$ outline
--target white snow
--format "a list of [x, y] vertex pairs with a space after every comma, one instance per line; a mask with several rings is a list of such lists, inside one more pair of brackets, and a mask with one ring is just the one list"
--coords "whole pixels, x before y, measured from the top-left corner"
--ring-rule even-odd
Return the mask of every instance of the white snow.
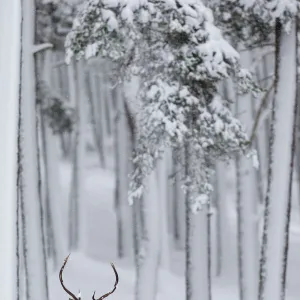
[[[77, 295], [79, 288], [84, 299], [90, 299], [95, 289], [97, 297], [107, 292], [114, 286], [114, 275], [111, 269], [110, 262], [114, 263], [119, 274], [120, 282], [117, 291], [110, 296], [110, 300], [134, 300], [135, 269], [132, 261], [127, 259], [121, 260], [116, 259], [116, 222], [114, 210], [114, 175], [112, 170], [103, 170], [98, 167], [98, 159], [96, 154], [88, 157], [86, 164], [86, 192], [85, 197], [88, 217], [87, 232], [87, 242], [88, 246], [85, 253], [72, 253], [64, 272], [64, 281], [67, 287]], [[234, 181], [234, 171], [231, 165], [226, 166], [227, 174], [224, 184], [227, 186], [228, 192], [225, 200], [227, 204], [228, 218], [229, 223], [226, 243], [231, 245], [226, 253], [226, 265], [225, 274], [219, 278], [213, 277], [213, 299], [220, 300], [238, 300], [237, 276], [236, 267], [236, 238], [235, 234], [236, 220]], [[185, 299], [184, 252], [171, 251], [171, 272], [163, 270], [159, 272], [158, 291], [157, 300], [164, 300]], [[300, 264], [299, 250], [300, 244], [300, 222], [298, 208], [298, 199], [294, 197], [295, 202], [293, 208], [294, 213], [292, 215], [289, 267], [288, 274], [287, 300], [298, 300], [300, 289], [298, 280]], [[67, 299], [67, 296], [60, 285], [58, 278], [58, 270], [50, 276], [50, 300]], [[63, 199], [67, 199], [71, 170], [69, 163], [63, 162], [61, 166], [61, 182], [64, 186]], [[67, 214], [67, 203], [62, 203], [64, 214]], [[295, 193], [297, 190], [297, 184], [295, 180]], [[214, 216], [211, 217], [214, 225]]]

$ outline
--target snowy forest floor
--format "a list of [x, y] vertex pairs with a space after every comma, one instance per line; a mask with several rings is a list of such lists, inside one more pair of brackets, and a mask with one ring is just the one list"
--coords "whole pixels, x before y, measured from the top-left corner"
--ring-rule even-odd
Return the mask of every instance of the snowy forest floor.
[[[90, 299], [95, 289], [97, 297], [107, 292], [113, 287], [114, 275], [109, 263], [114, 262], [118, 271], [120, 279], [117, 291], [110, 296], [110, 300], [127, 299], [134, 299], [134, 285], [135, 281], [134, 266], [132, 259], [117, 259], [116, 236], [116, 222], [114, 210], [114, 183], [113, 162], [109, 163], [110, 167], [106, 170], [101, 169], [96, 156], [89, 153], [86, 163], [85, 176], [85, 200], [87, 220], [85, 225], [86, 237], [85, 245], [80, 253], [73, 253], [64, 272], [64, 281], [67, 287], [75, 293], [80, 289], [83, 299]], [[238, 300], [236, 252], [234, 194], [233, 190], [227, 196], [232, 204], [228, 211], [231, 219], [230, 245], [231, 250], [226, 252], [226, 260], [222, 276], [213, 278], [213, 300]], [[287, 295], [289, 300], [299, 299], [300, 291], [300, 224], [299, 219], [300, 209], [297, 195], [295, 201], [297, 206], [293, 210], [291, 229], [289, 254], [287, 286]], [[184, 251], [173, 251], [172, 256], [172, 272], [160, 271], [158, 283], [158, 300], [185, 299], [184, 276]], [[68, 199], [71, 176], [71, 164], [67, 162], [61, 162], [61, 170], [62, 199]], [[61, 287], [58, 277], [58, 270], [50, 276], [50, 300], [64, 299], [68, 297]], [[62, 201], [63, 214], [67, 217], [68, 201]], [[65, 232], [67, 235], [67, 221], [65, 221]], [[228, 185], [233, 186], [231, 178]], [[216, 273], [213, 267], [212, 274]]]

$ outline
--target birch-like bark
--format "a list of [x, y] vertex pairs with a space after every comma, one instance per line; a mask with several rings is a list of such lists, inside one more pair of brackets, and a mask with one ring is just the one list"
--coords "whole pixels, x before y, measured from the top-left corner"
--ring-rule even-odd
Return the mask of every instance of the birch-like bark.
[[[208, 205], [203, 205], [201, 210], [196, 214], [193, 213], [190, 203], [190, 195], [187, 191], [185, 200], [186, 210], [186, 240], [185, 253], [186, 257], [185, 262], [186, 263], [185, 270], [186, 292], [186, 300], [197, 300], [201, 298], [203, 300], [210, 300], [211, 296], [210, 285], [210, 262], [208, 242], [209, 238], [208, 223]], [[190, 145], [186, 144], [186, 160], [185, 164], [186, 168], [186, 176], [190, 176], [190, 164], [194, 163], [191, 157], [191, 152]]]
[[[257, 298], [258, 292], [258, 283], [257, 279], [258, 269], [258, 231], [256, 219], [257, 219], [257, 207], [259, 202], [258, 195], [258, 189], [256, 185], [255, 170], [253, 166], [252, 160], [244, 156], [239, 156], [237, 159], [237, 204], [238, 226], [238, 261], [240, 289], [240, 300], [251, 300]], [[251, 94], [245, 94], [247, 95], [240, 96], [237, 101], [237, 112], [247, 131], [250, 132], [252, 128], [253, 121], [252, 110], [252, 103]], [[250, 52], [244, 51], [241, 55], [241, 63], [243, 67], [250, 68], [252, 62]]]
[[97, 76], [97, 84], [99, 96], [98, 99], [98, 109], [100, 118], [102, 133], [104, 148], [108, 135], [108, 127], [106, 109], [106, 91], [104, 79], [104, 75], [100, 74], [101, 75]]
[[101, 128], [101, 122], [99, 125], [99, 117], [97, 113], [98, 96], [96, 84], [96, 76], [92, 73], [90, 71], [89, 76], [90, 93], [89, 97], [91, 120], [94, 136], [96, 146], [99, 158], [101, 168], [105, 168], [105, 164], [104, 149], [102, 133]]
[[[289, 180], [288, 202], [286, 214], [285, 235], [284, 249], [283, 260], [282, 283], [281, 290], [281, 298], [285, 300], [286, 286], [286, 280], [288, 263], [289, 241], [289, 234], [291, 218], [292, 198], [292, 190], [294, 169], [295, 161], [295, 157], [297, 138], [296, 136], [298, 120], [299, 116], [298, 115], [299, 94], [299, 90], [296, 86], [294, 105], [293, 120], [293, 130], [292, 137], [290, 169]], [[300, 60], [299, 56], [297, 55], [297, 51], [299, 48], [299, 41], [297, 37], [297, 33], [299, 32], [300, 26], [299, 19], [299, 15], [296, 18], [296, 29], [294, 34], [296, 35], [295, 51], [296, 53], [296, 79], [295, 77], [296, 85], [299, 81], [299, 73], [298, 71]]]
[[121, 86], [117, 86], [115, 95], [116, 97], [116, 114], [114, 130], [115, 128], [115, 146], [116, 168], [115, 206], [117, 218], [117, 225], [118, 255], [120, 258], [125, 256], [126, 258], [132, 254], [131, 247], [132, 244], [131, 239], [132, 235], [131, 231], [132, 227], [131, 221], [131, 212], [128, 204], [129, 170], [129, 143], [130, 141], [127, 122], [125, 112], [125, 108], [124, 97], [122, 97], [122, 90]]
[[109, 81], [109, 65], [110, 64], [106, 63], [104, 65], [104, 74], [106, 74], [105, 96], [106, 102], [105, 100], [106, 106], [106, 110], [107, 112], [106, 117], [108, 124], [109, 134], [111, 135], [114, 130], [114, 113], [112, 97], [112, 91], [110, 86], [111, 84]]
[[[49, 125], [49, 121], [42, 114], [42, 123], [44, 139], [44, 153], [45, 169], [46, 193], [49, 206], [49, 217], [51, 218], [52, 234], [52, 240], [55, 257], [53, 257], [54, 267], [56, 269], [65, 256], [66, 252], [65, 237], [65, 232], [62, 230], [63, 226], [63, 219], [60, 201], [61, 201], [61, 189], [59, 179], [59, 168], [58, 161], [59, 163], [58, 141]], [[51, 68], [50, 64], [51, 60], [51, 51], [47, 50], [45, 54], [43, 69], [43, 80], [51, 87]], [[44, 105], [48, 105], [49, 100], [46, 97]], [[55, 215], [55, 221], [53, 218]]]
[[167, 171], [167, 160], [168, 162], [167, 152], [165, 152], [162, 160], [158, 162], [157, 167], [157, 171], [159, 187], [159, 195], [160, 210], [159, 208], [160, 216], [161, 229], [160, 231], [161, 245], [160, 264], [164, 269], [169, 270], [170, 268], [170, 245], [168, 227], [168, 194], [167, 190], [168, 186]]
[[[297, 54], [296, 52], [297, 58], [297, 92], [296, 90], [297, 96], [298, 105], [297, 124], [297, 131], [296, 135], [297, 139], [296, 143], [296, 154], [295, 152], [296, 160], [296, 165], [298, 181], [298, 194], [300, 195], [300, 104], [299, 106], [300, 100], [300, 88], [298, 82], [299, 84], [299, 76], [300, 68], [299, 70], [300, 62], [300, 46], [299, 48], [300, 40], [300, 30], [298, 27], [297, 32]], [[297, 25], [299, 28], [299, 17], [297, 20]], [[299, 204], [299, 210], [300, 208], [300, 196], [298, 202]]]
[[84, 198], [85, 178], [84, 174], [85, 158], [85, 150], [86, 145], [85, 141], [86, 127], [86, 102], [87, 102], [85, 90], [84, 71], [84, 66], [83, 61], [78, 61], [75, 70], [75, 76], [77, 84], [76, 95], [77, 116], [77, 120], [75, 138], [75, 148], [73, 170], [73, 177], [70, 204], [70, 216], [72, 219], [69, 230], [70, 234], [70, 247], [74, 249], [85, 249], [86, 243], [86, 232], [85, 228], [86, 212]]
[[43, 246], [43, 226], [44, 226], [42, 209], [38, 191], [38, 172], [36, 132], [36, 97], [35, 72], [33, 52], [35, 16], [35, 9], [34, 0], [23, 2], [23, 8], [22, 12], [23, 18], [22, 60], [21, 77], [21, 127], [20, 138], [21, 158], [20, 162], [22, 169], [21, 177], [22, 211], [23, 220], [25, 245], [24, 246], [28, 280], [27, 295], [27, 299], [33, 300], [48, 299], [48, 290], [45, 250]]
[[216, 264], [217, 274], [219, 275], [227, 268], [226, 263], [230, 246], [231, 245], [230, 240], [228, 214], [228, 205], [229, 205], [227, 200], [228, 194], [227, 184], [225, 179], [227, 174], [227, 165], [223, 162], [216, 162], [216, 187], [217, 217], [216, 215], [217, 221], [217, 240], [218, 240], [217, 244], [218, 248], [217, 251]]
[[174, 151], [173, 155], [174, 173], [174, 185], [173, 189], [174, 197], [174, 203], [176, 203], [174, 206], [175, 209], [174, 214], [174, 225], [176, 226], [174, 230], [175, 231], [176, 245], [178, 249], [183, 250], [185, 247], [186, 221], [185, 223], [185, 196], [182, 189], [182, 178], [184, 178], [182, 165], [178, 162], [184, 160], [184, 155], [182, 150], [183, 149], [179, 148]]
[[148, 178], [148, 182], [143, 201], [143, 210], [145, 221], [143, 230], [141, 246], [139, 250], [139, 263], [138, 272], [136, 280], [136, 300], [154, 300], [156, 296], [157, 290], [158, 269], [160, 249], [160, 234], [161, 226], [157, 216], [159, 213], [159, 197], [157, 177], [156, 176], [155, 171], [153, 171]]
[[289, 34], [285, 32], [279, 20], [276, 20], [276, 52], [275, 83], [275, 96], [272, 105], [271, 152], [268, 181], [269, 191], [265, 203], [265, 208], [262, 251], [260, 270], [260, 290], [259, 299], [270, 300], [280, 300], [284, 299], [284, 291], [285, 275], [284, 271], [285, 259], [286, 227], [289, 209], [290, 173], [292, 154], [291, 148], [293, 143], [294, 107], [295, 103], [296, 85], [296, 25], [294, 21], [291, 26], [291, 30]]
[[1, 5], [0, 24], [1, 32], [0, 41], [1, 45], [0, 50], [0, 88], [2, 95], [0, 102], [0, 120], [1, 136], [0, 159], [0, 193], [1, 197], [0, 206], [1, 217], [0, 236], [0, 267], [1, 296], [4, 299], [18, 299], [18, 286], [16, 270], [17, 264], [17, 259], [16, 255], [20, 255], [16, 248], [19, 243], [16, 241], [17, 199], [16, 187], [17, 177], [17, 154], [16, 156], [17, 143], [18, 113], [20, 74], [21, 36], [21, 8], [20, 1], [13, 0]]

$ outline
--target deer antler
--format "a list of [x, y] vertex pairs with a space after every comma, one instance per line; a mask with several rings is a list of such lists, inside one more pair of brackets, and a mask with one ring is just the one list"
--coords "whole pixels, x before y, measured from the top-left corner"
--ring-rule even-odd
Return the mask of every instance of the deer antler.
[[111, 294], [116, 290], [117, 285], [119, 281], [119, 277], [117, 272], [113, 263], [111, 263], [111, 265], [115, 274], [116, 279], [115, 282], [113, 290], [101, 296], [100, 298], [96, 299], [95, 298], [95, 291], [92, 298], [94, 300], [102, 300]]
[[[70, 256], [70, 253], [65, 259], [59, 273], [59, 279], [63, 288], [67, 294], [71, 296], [73, 299], [74, 300], [79, 300], [82, 298], [78, 298], [64, 286], [62, 276], [63, 271], [68, 260]], [[95, 291], [92, 297], [93, 300], [101, 300], [105, 298], [111, 294], [116, 290], [117, 285], [119, 281], [119, 277], [117, 272], [113, 263], [111, 263], [111, 265], [115, 274], [116, 279], [115, 282], [113, 290], [103, 295], [100, 298], [96, 299], [95, 298]], [[70, 300], [72, 300], [71, 298]]]
[[74, 300], [81, 300], [79, 299], [71, 292], [64, 286], [62, 276], [63, 271], [68, 260], [70, 256], [70, 253], [65, 259], [63, 264], [60, 270], [59, 275], [59, 279], [63, 288], [67, 294], [71, 296], [73, 299]]

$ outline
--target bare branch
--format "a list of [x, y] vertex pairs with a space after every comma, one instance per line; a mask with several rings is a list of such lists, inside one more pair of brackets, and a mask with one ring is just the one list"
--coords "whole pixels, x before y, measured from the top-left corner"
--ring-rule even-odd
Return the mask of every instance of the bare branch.
[[74, 300], [79, 300], [76, 296], [65, 287], [63, 283], [62, 274], [66, 264], [70, 256], [70, 253], [65, 259], [63, 264], [60, 270], [59, 275], [59, 279], [63, 288], [67, 294], [71, 296], [73, 299]]
[[95, 298], [95, 291], [92, 298], [94, 300], [101, 300], [105, 298], [111, 294], [116, 290], [117, 285], [119, 281], [119, 277], [117, 272], [113, 263], [111, 263], [111, 265], [114, 271], [116, 279], [115, 282], [113, 290], [101, 296], [100, 298], [96, 299]]

